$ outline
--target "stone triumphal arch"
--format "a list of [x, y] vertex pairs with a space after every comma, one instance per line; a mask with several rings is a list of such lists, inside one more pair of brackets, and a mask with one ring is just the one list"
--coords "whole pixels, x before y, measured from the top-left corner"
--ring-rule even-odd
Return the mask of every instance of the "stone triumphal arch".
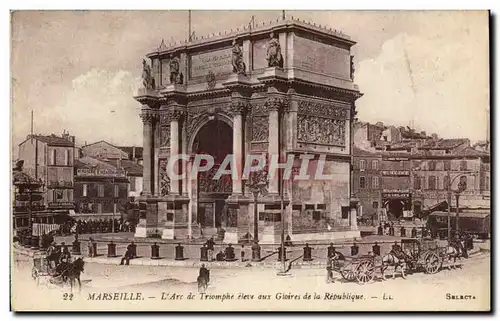
[[243, 180], [226, 177], [212, 181], [215, 169], [191, 178], [192, 160], [179, 162], [176, 169], [183, 175], [181, 180], [170, 179], [166, 169], [169, 157], [179, 154], [191, 155], [205, 153], [215, 156], [216, 168], [228, 153], [236, 156], [235, 170], [241, 174], [244, 156], [255, 152], [282, 156], [311, 154], [313, 158], [310, 165], [314, 167], [320, 157], [326, 157], [324, 172], [334, 178], [326, 180], [293, 180], [300, 167], [300, 162], [294, 163], [293, 178], [282, 183], [277, 179], [268, 180], [267, 194], [258, 196], [258, 228], [260, 243], [278, 243], [281, 230], [281, 212], [280, 193], [283, 193], [285, 233], [294, 241], [359, 237], [356, 221], [356, 202], [351, 196], [352, 123], [355, 116], [355, 102], [361, 95], [353, 79], [353, 58], [350, 48], [356, 43], [343, 33], [321, 28], [292, 19], [280, 21], [250, 29], [246, 28], [210, 38], [198, 39], [168, 47], [163, 43], [147, 56], [151, 63], [143, 62], [144, 87], [134, 98], [142, 104], [144, 185], [141, 198], [142, 210], [136, 237], [146, 237], [155, 234], [167, 239], [180, 239], [203, 236], [218, 236], [233, 244], [245, 237], [252, 237], [254, 229], [253, 198]]

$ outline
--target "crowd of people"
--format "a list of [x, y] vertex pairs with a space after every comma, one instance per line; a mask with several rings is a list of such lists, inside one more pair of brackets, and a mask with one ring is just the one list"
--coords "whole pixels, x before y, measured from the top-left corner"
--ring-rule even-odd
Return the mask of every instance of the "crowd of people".
[[135, 224], [129, 221], [125, 221], [121, 218], [112, 220], [113, 219], [85, 220], [81, 220], [75, 221], [72, 225], [70, 229], [71, 234], [84, 234], [107, 233], [118, 232], [135, 232]]

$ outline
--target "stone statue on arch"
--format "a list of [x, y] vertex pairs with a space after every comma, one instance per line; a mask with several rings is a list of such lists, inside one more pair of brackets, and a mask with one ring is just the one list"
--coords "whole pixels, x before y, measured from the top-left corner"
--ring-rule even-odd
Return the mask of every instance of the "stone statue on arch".
[[243, 60], [243, 52], [241, 48], [236, 39], [234, 39], [232, 43], [232, 59], [233, 73], [236, 73], [240, 75], [246, 75], [246, 66]]
[[183, 75], [181, 71], [180, 73], [180, 65], [179, 58], [175, 56], [172, 54], [170, 54], [169, 66], [170, 70], [170, 83], [173, 84], [183, 84]]
[[152, 75], [151, 67], [149, 65], [146, 61], [147, 60], [143, 59], [143, 70], [142, 75], [143, 83], [143, 87], [148, 90], [149, 89], [154, 90], [155, 88], [155, 83], [154, 78]]
[[274, 33], [275, 32], [271, 32], [270, 37], [270, 39], [267, 45], [267, 55], [268, 67], [274, 67], [283, 68], [283, 59], [281, 51], [281, 47], [279, 41], [276, 37]]

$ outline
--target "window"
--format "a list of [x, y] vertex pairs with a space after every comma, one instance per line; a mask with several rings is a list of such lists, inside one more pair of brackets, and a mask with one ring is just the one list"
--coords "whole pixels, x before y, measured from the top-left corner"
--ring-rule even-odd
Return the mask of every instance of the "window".
[[436, 169], [436, 165], [434, 161], [429, 161], [428, 165], [428, 169], [431, 171], [435, 171]]
[[466, 160], [462, 160], [460, 163], [460, 171], [467, 171], [467, 162]]
[[54, 149], [50, 149], [49, 152], [49, 165], [55, 165], [56, 163], [56, 150]]
[[378, 176], [374, 176], [373, 178], [372, 176], [372, 189], [378, 189], [379, 187], [379, 178]]
[[366, 178], [364, 177], [360, 177], [359, 182], [359, 187], [362, 189], [366, 188]]
[[135, 177], [130, 177], [130, 191], [135, 192], [136, 190], [136, 184]]
[[97, 213], [102, 213], [102, 205], [103, 204], [99, 203], [97, 205]]
[[118, 197], [119, 195], [119, 187], [116, 183], [114, 186], [114, 197]]
[[98, 185], [98, 197], [104, 197], [104, 186], [102, 185]]
[[378, 160], [372, 160], [371, 164], [372, 168], [372, 170], [378, 170]]
[[415, 177], [414, 180], [414, 189], [416, 190], [420, 190], [421, 188], [421, 178], [419, 177]]
[[349, 206], [342, 206], [341, 209], [341, 218], [344, 219], [348, 219], [349, 217]]
[[487, 176], [485, 178], [485, 190], [490, 190], [490, 178], [491, 177]]
[[55, 201], [59, 201], [63, 199], [64, 197], [64, 195], [63, 190], [55, 190], [54, 193], [54, 199]]
[[364, 171], [366, 167], [366, 162], [365, 160], [361, 160], [360, 159], [359, 164], [360, 171]]
[[82, 187], [82, 195], [83, 197], [87, 197], [87, 184], [83, 184]]
[[443, 189], [448, 190], [449, 186], [449, 178], [450, 180], [449, 176], [444, 176], [443, 181]]
[[64, 151], [64, 165], [67, 166], [69, 165], [69, 150], [67, 149], [65, 150]]
[[313, 220], [318, 221], [321, 219], [320, 211], [313, 211], [312, 216], [313, 216]]
[[377, 209], [379, 204], [377, 203], [379, 202], [375, 201], [372, 203], [372, 208]]
[[388, 136], [386, 135], [384, 135], [383, 138], [384, 141], [388, 141]]
[[433, 190], [437, 189], [436, 188], [436, 176], [429, 176], [428, 184], [428, 189]]
[[458, 189], [462, 191], [466, 190], [467, 188], [467, 176], [461, 176], [459, 179], [459, 184]]
[[444, 170], [448, 171], [448, 169], [449, 171], [451, 167], [450, 165], [450, 161], [445, 161], [444, 164]]

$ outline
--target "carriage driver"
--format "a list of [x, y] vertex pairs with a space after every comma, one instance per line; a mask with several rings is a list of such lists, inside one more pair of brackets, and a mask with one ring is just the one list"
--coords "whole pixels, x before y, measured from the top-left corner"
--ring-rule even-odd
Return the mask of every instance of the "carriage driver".
[[393, 246], [392, 247], [391, 251], [393, 255], [399, 259], [404, 259], [406, 255], [403, 251], [400, 245], [395, 241]]
[[46, 254], [46, 258], [48, 265], [49, 268], [52, 268], [52, 262], [54, 262], [54, 265], [57, 265], [57, 263], [55, 259], [55, 257], [57, 253], [56, 242], [52, 242], [47, 249]]
[[63, 241], [61, 244], [61, 261], [63, 261], [70, 262], [71, 258], [71, 255], [69, 250], [67, 246]]

